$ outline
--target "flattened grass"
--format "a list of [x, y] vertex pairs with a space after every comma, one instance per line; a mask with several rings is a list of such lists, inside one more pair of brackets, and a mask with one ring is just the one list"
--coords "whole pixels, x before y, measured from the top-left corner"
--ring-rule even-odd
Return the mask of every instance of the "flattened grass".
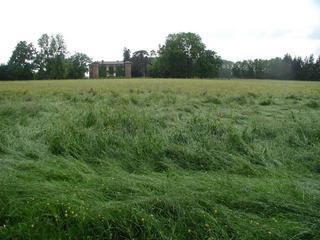
[[0, 81], [1, 92], [17, 93], [30, 95], [35, 94], [37, 95], [51, 93], [59, 94], [62, 92], [68, 93], [85, 92], [89, 90], [99, 93], [110, 93], [110, 91], [117, 93], [137, 92], [144, 93], [152, 91], [166, 91], [197, 94], [202, 93], [229, 94], [233, 93], [238, 94], [246, 93], [253, 94], [262, 94], [269, 93], [274, 95], [285, 94], [289, 96], [292, 94], [317, 94], [320, 90], [319, 82], [295, 81], [261, 80], [216, 80], [194, 79], [105, 79], [95, 80], [90, 79], [86, 80], [64, 80], [20, 81], [9, 82]]
[[228, 239], [320, 239], [320, 233], [320, 157], [320, 84], [308, 82], [241, 80], [161, 80], [134, 79], [130, 80], [87, 80], [12, 82], [0, 82], [0, 239]]

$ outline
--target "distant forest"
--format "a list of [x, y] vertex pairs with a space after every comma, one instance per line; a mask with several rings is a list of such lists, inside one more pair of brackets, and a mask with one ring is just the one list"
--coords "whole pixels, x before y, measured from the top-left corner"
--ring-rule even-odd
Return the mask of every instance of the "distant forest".
[[279, 58], [279, 57], [268, 60], [259, 59], [251, 60], [240, 61], [235, 63], [227, 61], [223, 61], [222, 65], [220, 69], [219, 76], [223, 78], [233, 78], [256, 79], [273, 79], [296, 80], [307, 80], [311, 81], [320, 80], [320, 56], [315, 60], [314, 56], [312, 55], [303, 59], [300, 57], [296, 57], [292, 58], [288, 53], [283, 58]]
[[[124, 48], [123, 55], [123, 60], [133, 62], [132, 77], [182, 78], [232, 78], [255, 79], [272, 79], [305, 80], [313, 81], [320, 80], [320, 55], [317, 59], [312, 55], [305, 58], [297, 57], [293, 57], [287, 54], [282, 58], [279, 57], [268, 60], [258, 59], [235, 62], [224, 60], [214, 51], [207, 49], [200, 36], [191, 32], [185, 33], [169, 34], [166, 39], [165, 44], [159, 47], [157, 51], [153, 50], [149, 52], [145, 50], [134, 51], [131, 57], [131, 52], [128, 48]], [[0, 80], [21, 80], [44, 79], [78, 79], [85, 78], [89, 65], [93, 60], [83, 53], [76, 53], [73, 55], [69, 55], [62, 35], [49, 36], [48, 34], [43, 34], [38, 41], [38, 49], [31, 43], [24, 41], [20, 41], [16, 46], [7, 64], [0, 65]]]
[[2, 64], [0, 67], [0, 80], [22, 80], [45, 79], [80, 79], [85, 77], [86, 72], [88, 72], [88, 64], [92, 61], [85, 53], [75, 53], [74, 55], [68, 56], [67, 48], [62, 35], [49, 36], [48, 34], [43, 34], [38, 40], [38, 50], [32, 43], [28, 43], [25, 41], [20, 41], [16, 46], [7, 64]]

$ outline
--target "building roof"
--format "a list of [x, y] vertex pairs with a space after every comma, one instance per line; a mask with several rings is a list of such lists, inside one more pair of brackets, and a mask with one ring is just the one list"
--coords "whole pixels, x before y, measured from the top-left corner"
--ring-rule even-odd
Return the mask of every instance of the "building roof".
[[95, 61], [97, 62], [93, 62], [92, 64], [107, 65], [123, 65], [125, 63], [133, 63], [129, 61], [123, 62], [125, 61]]

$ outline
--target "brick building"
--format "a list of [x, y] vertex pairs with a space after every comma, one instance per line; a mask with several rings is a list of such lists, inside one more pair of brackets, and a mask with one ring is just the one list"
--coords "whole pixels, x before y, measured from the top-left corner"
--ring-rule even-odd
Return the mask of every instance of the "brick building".
[[131, 78], [132, 76], [132, 62], [126, 61], [102, 61], [100, 62], [94, 62], [90, 64], [89, 69], [89, 77], [92, 78], [117, 77], [117, 76]]

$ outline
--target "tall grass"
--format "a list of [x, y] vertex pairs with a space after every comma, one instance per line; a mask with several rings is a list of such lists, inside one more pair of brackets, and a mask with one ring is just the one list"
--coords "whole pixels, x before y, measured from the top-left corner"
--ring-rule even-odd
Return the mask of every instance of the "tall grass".
[[[274, 90], [264, 81], [237, 82], [233, 88], [228, 81], [166, 80], [162, 82], [147, 80], [120, 80], [120, 82], [105, 81], [76, 81], [9, 83], [0, 85], [0, 239], [320, 239], [320, 176], [320, 114], [318, 106], [320, 102], [320, 86], [313, 83], [287, 82], [277, 82], [278, 86], [288, 86]], [[44, 88], [42, 92], [33, 87]]]

